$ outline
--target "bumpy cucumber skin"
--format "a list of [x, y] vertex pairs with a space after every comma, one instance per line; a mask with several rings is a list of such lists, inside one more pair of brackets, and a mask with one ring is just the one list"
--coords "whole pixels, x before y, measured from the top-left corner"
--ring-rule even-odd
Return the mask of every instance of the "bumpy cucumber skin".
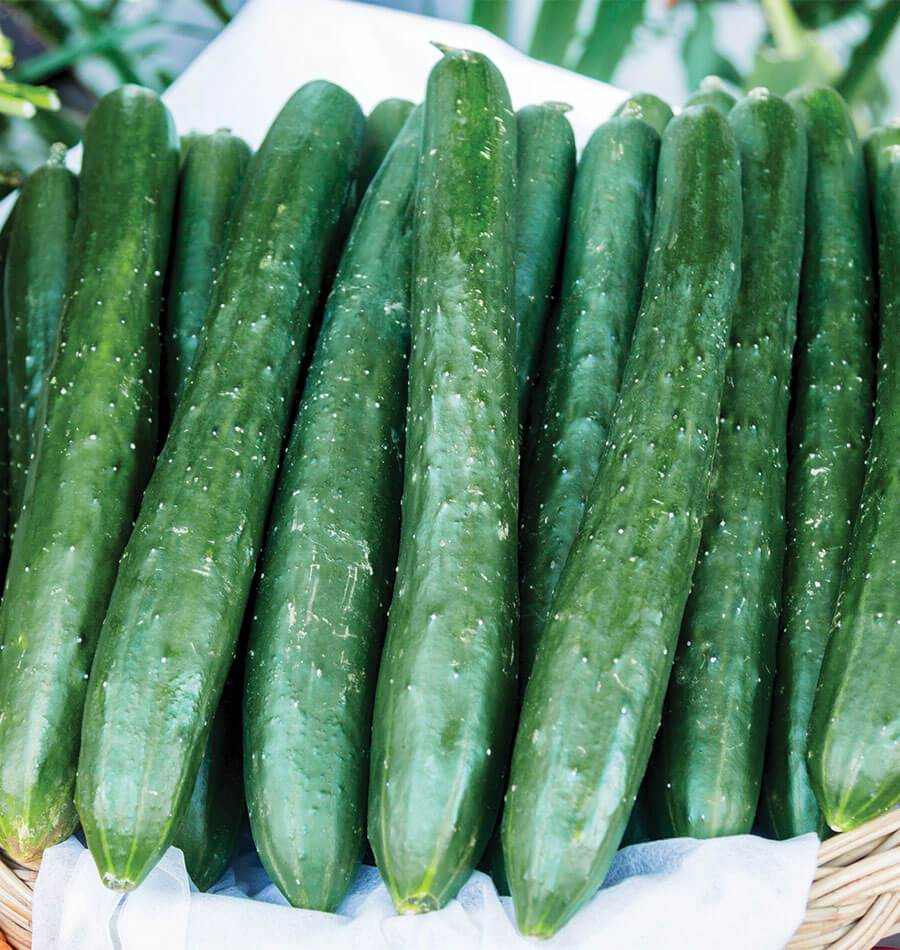
[[[9, 412], [7, 387], [0, 385], [0, 577], [5, 576], [9, 551], [9, 485], [9, 449], [8, 428]], [[0, 278], [4, 274], [10, 238], [14, 221], [14, 206], [0, 229]], [[0, 332], [0, 366], [6, 365], [7, 360], [6, 349], [6, 332]], [[0, 326], [5, 326], [3, 295], [0, 293]]]
[[770, 711], [781, 596], [787, 466], [787, 429], [791, 371], [804, 231], [807, 137], [795, 112], [783, 99], [761, 92], [741, 100], [728, 116], [741, 152], [743, 208], [742, 282], [734, 317], [709, 505], [661, 723], [648, 773], [648, 788], [661, 834], [705, 838], [750, 833], [757, 809]]
[[46, 371], [52, 357], [65, 288], [77, 207], [77, 177], [57, 161], [52, 160], [32, 173], [23, 185], [17, 203], [17, 222], [11, 235], [3, 284], [7, 362], [10, 510], [13, 523], [21, 506], [34, 441], [37, 410]]
[[262, 535], [309, 325], [343, 204], [356, 169], [364, 119], [353, 97], [332, 83], [312, 82], [299, 89], [281, 111], [247, 170], [214, 298], [194, 366], [122, 560], [91, 673], [85, 710], [77, 789], [78, 813], [103, 882], [125, 891], [141, 881], [171, 841], [188, 804], [215, 709], [232, 662]]
[[585, 502], [597, 472], [610, 425], [640, 303], [651, 230], [659, 135], [641, 119], [623, 116], [612, 119], [597, 130], [586, 147], [577, 172], [568, 227], [559, 317], [546, 338], [541, 406], [536, 402], [524, 453], [520, 531], [520, 677], [523, 688], [549, 615], [552, 597], [583, 515]]
[[371, 722], [375, 685], [397, 559], [408, 358], [413, 199], [422, 138], [422, 109], [417, 109], [404, 127], [363, 199], [326, 307], [323, 324], [275, 496], [252, 615], [245, 696], [245, 773], [251, 824], [260, 859], [281, 891], [293, 905], [332, 912], [343, 898], [364, 850]]
[[559, 269], [558, 265], [575, 171], [575, 144], [573, 131], [564, 111], [567, 107], [554, 103], [527, 106], [517, 112], [517, 185], [515, 227], [515, 305], [517, 325], [517, 364], [520, 431], [525, 424], [532, 385], [538, 369], [545, 326], [551, 306], [551, 298]]
[[515, 121], [503, 79], [489, 60], [476, 53], [449, 50], [429, 75], [422, 157], [416, 194], [407, 447], [398, 571], [376, 693], [369, 798], [369, 838], [380, 869], [399, 912], [421, 912], [437, 908], [453, 897], [482, 854], [496, 817], [515, 715], [516, 513], [518, 489], [514, 293]]
[[673, 116], [673, 112], [668, 103], [651, 93], [645, 92], [638, 92], [626, 99], [616, 110], [614, 116], [623, 115], [641, 118], [655, 129], [661, 137], [666, 127]]
[[194, 135], [184, 157], [179, 176], [173, 244], [167, 292], [164, 345], [164, 392], [169, 418], [183, 392], [196, 352], [204, 319], [207, 315], [217, 275], [226, 244], [229, 225], [251, 153], [244, 140], [223, 131], [206, 135]]
[[56, 347], [39, 409], [37, 441], [15, 537], [0, 618], [0, 694], [5, 698], [0, 727], [0, 845], [20, 862], [34, 861], [45, 848], [67, 837], [77, 824], [73, 798], [82, 709], [95, 645], [125, 543], [155, 454], [159, 353], [158, 317], [177, 177], [177, 143], [171, 118], [155, 93], [128, 85], [102, 98], [87, 124], [72, 261]]
[[782, 617], [764, 785], [766, 815], [777, 837], [788, 837], [825, 828], [808, 780], [806, 762], [809, 718], [863, 482], [866, 443], [871, 428], [874, 360], [872, 351], [873, 289], [869, 209], [863, 157], [846, 104], [834, 90], [821, 88], [793, 93], [788, 97], [806, 127], [809, 159], [805, 244], [799, 304], [791, 415], [787, 516], [787, 547], [784, 569]]
[[848, 831], [900, 804], [900, 724], [895, 677], [900, 666], [900, 586], [897, 563], [900, 553], [900, 310], [900, 160], [900, 144], [891, 143], [870, 165], [879, 177], [869, 182], [873, 192], [878, 242], [880, 329], [875, 417], [860, 510], [853, 535], [810, 720], [808, 766], [811, 783], [829, 826], [837, 831]]
[[519, 928], [524, 935], [548, 937], [560, 929], [600, 886], [626, 826], [656, 731], [705, 516], [732, 317], [739, 283], [741, 239], [741, 180], [737, 145], [726, 118], [708, 106], [687, 109], [670, 123], [663, 137], [658, 170], [658, 198], [641, 309], [607, 445], [582, 523], [561, 578], [525, 695], [514, 749], [503, 824], [504, 855]]
[[367, 118], [357, 178], [356, 189], [357, 196], [361, 201], [380, 167], [392, 144], [403, 127], [414, 107], [413, 103], [405, 99], [391, 98], [382, 101], [375, 106]]

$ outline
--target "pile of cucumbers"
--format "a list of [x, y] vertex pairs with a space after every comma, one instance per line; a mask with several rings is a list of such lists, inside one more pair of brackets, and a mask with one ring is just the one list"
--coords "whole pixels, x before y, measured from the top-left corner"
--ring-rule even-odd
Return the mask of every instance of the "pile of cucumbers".
[[886, 126], [860, 144], [843, 100], [830, 88], [801, 89], [784, 99], [758, 88], [739, 100], [712, 82], [677, 117], [656, 97], [636, 94], [596, 130], [577, 162], [573, 131], [559, 102], [513, 109], [502, 75], [479, 53], [442, 47], [421, 105], [391, 99], [365, 119], [352, 95], [324, 80], [305, 85], [285, 104], [256, 154], [227, 130], [178, 138], [166, 107], [153, 92], [128, 85], [104, 97], [89, 120], [78, 179], [57, 153], [26, 181], [0, 236], [3, 271], [0, 472], [4, 589], [0, 613], [0, 848], [25, 865], [81, 827], [105, 885], [134, 889], [174, 843], [198, 888], [213, 886], [227, 865], [246, 814], [263, 866], [293, 906], [338, 909], [369, 844], [399, 913], [442, 908], [480, 865], [511, 893], [521, 932], [547, 938], [593, 897], [622, 841], [671, 836], [713, 837], [762, 830], [780, 837], [853, 828], [900, 803], [900, 498], [900, 127]]

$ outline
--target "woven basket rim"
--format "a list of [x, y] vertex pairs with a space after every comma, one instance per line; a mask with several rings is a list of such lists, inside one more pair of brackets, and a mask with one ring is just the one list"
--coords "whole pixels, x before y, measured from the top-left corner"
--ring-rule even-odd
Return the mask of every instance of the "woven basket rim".
[[[820, 844], [816, 870], [808, 898], [806, 915], [785, 950], [868, 950], [880, 940], [900, 931], [900, 807], [853, 830], [836, 835]], [[19, 865], [0, 851], [0, 930], [14, 950], [31, 950], [33, 892], [38, 869]]]

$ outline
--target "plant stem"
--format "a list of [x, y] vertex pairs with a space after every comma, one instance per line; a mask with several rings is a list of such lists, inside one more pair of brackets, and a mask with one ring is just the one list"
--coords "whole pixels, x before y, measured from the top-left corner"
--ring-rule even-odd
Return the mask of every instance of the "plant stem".
[[565, 64], [566, 54], [576, 34], [581, 0], [544, 0], [539, 11], [528, 54], [532, 57], [558, 65]]
[[623, 3], [616, 0], [599, 0], [592, 30], [576, 68], [580, 72], [597, 79], [607, 81], [611, 79], [618, 65], [631, 42], [635, 31], [644, 19], [644, 0], [629, 0]]
[[788, 0], [761, 0], [761, 4], [775, 44], [777, 49], [788, 58], [795, 58], [800, 56], [803, 50], [803, 42], [804, 28]]
[[506, 37], [509, 26], [509, 9], [508, 0], [472, 0], [471, 15], [471, 23], [488, 30], [501, 37]]
[[886, 0], [872, 14], [869, 32], [863, 40], [853, 49], [846, 69], [835, 85], [838, 91], [849, 101], [853, 100], [883, 53], [900, 18], [900, 0]]

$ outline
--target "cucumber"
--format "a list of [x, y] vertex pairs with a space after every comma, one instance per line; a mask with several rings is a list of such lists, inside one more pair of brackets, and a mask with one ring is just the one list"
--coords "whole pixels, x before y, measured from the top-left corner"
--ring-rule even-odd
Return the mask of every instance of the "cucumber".
[[14, 542], [0, 617], [0, 694], [5, 699], [0, 721], [0, 846], [22, 864], [37, 861], [43, 849], [68, 837], [77, 825], [73, 794], [87, 676], [117, 569], [155, 455], [159, 352], [158, 317], [177, 177], [177, 143], [170, 115], [154, 92], [127, 85], [104, 97], [93, 111], [86, 128], [71, 265], [54, 356], [48, 371], [38, 417], [38, 435]]
[[629, 97], [617, 109], [614, 114], [616, 116], [620, 115], [633, 116], [641, 118], [655, 129], [661, 137], [664, 132], [665, 128], [673, 116], [672, 108], [663, 100], [651, 93], [645, 92], [638, 92]]
[[[5, 576], [9, 551], [9, 496], [8, 492], [9, 474], [9, 457], [8, 422], [9, 416], [7, 386], [0, 385], [0, 577]], [[14, 206], [0, 228], [0, 279], [3, 279], [14, 218]], [[6, 349], [5, 332], [0, 332], [0, 366], [7, 365]], [[0, 326], [5, 326], [3, 295], [0, 292]]]
[[548, 937], [560, 929], [600, 886], [629, 819], [659, 720], [706, 509], [731, 323], [740, 278], [741, 184], [738, 148], [726, 118], [709, 106], [687, 108], [666, 127], [659, 157], [656, 210], [642, 303], [607, 444], [582, 523], [563, 571], [526, 690], [513, 755], [503, 823], [504, 855], [518, 926], [524, 935]]
[[866, 164], [870, 195], [873, 213], [873, 217], [877, 218], [877, 185], [881, 174], [892, 162], [892, 153], [888, 146], [900, 145], [900, 118], [893, 120], [884, 126], [876, 127], [866, 137], [863, 144], [864, 156]]
[[551, 304], [575, 170], [575, 144], [573, 131], [565, 113], [569, 107], [558, 103], [525, 106], [516, 113], [517, 139], [517, 186], [515, 228], [515, 308], [517, 323], [518, 408], [520, 429], [524, 428], [532, 385], [539, 363], [544, 330]]
[[249, 147], [243, 140], [222, 130], [208, 135], [194, 135], [180, 169], [175, 226], [167, 294], [164, 346], [164, 391], [170, 417], [184, 389], [195, 355], [203, 322], [207, 313], [240, 186], [251, 154]]
[[76, 797], [83, 828], [104, 884], [125, 891], [141, 881], [171, 842], [188, 804], [213, 716], [232, 660], [255, 566], [311, 318], [342, 208], [356, 170], [364, 117], [350, 94], [326, 81], [304, 85], [283, 108], [249, 166], [233, 220], [229, 242], [196, 360], [122, 559], [88, 685]]
[[702, 79], [699, 88], [686, 99], [685, 108], [695, 105], [708, 105], [714, 107], [724, 114], [727, 115], [737, 102], [737, 98], [730, 92], [726, 83], [717, 76], [711, 75]]
[[577, 171], [567, 235], [559, 317], [547, 341], [543, 373], [543, 405], [534, 410], [524, 453], [520, 531], [520, 670], [522, 686], [527, 680], [540, 638], [547, 623], [552, 596], [582, 518], [585, 501], [597, 472], [608, 432], [639, 306], [653, 217], [654, 185], [660, 137], [650, 125], [635, 116], [620, 116], [600, 126], [586, 146]]
[[62, 163], [66, 153], [64, 148], [29, 176], [22, 188], [17, 203], [17, 222], [11, 234], [3, 289], [7, 362], [9, 449], [9, 486], [11, 522], [15, 521], [23, 500], [25, 483], [34, 446], [37, 408], [46, 372], [53, 352], [65, 288], [77, 207], [77, 178]]
[[728, 116], [741, 152], [743, 208], [742, 282], [733, 325], [710, 500], [663, 715], [648, 773], [648, 790], [661, 835], [704, 838], [750, 833], [756, 815], [768, 728], [781, 596], [787, 466], [787, 423], [798, 292], [803, 245], [806, 172], [806, 136], [796, 113], [784, 100], [760, 88], [741, 100]]
[[440, 908], [456, 894], [485, 849], [499, 805], [515, 714], [516, 516], [518, 480], [514, 296], [515, 122], [502, 76], [488, 59], [474, 52], [447, 49], [428, 77], [422, 157], [416, 194], [409, 392], [400, 553], [385, 647], [378, 678], [372, 740], [368, 834], [379, 868], [398, 911], [415, 913]]
[[358, 196], [361, 200], [413, 108], [413, 103], [407, 100], [398, 98], [389, 98], [378, 103], [367, 117], [356, 187]]
[[824, 824], [808, 780], [806, 765], [809, 718], [863, 482], [866, 443], [871, 428], [874, 362], [872, 349], [873, 287], [869, 209], [863, 157], [847, 106], [835, 91], [824, 87], [794, 92], [788, 98], [806, 125], [809, 159], [806, 207], [806, 230], [794, 367], [782, 616], [765, 776], [765, 811], [777, 837], [788, 837], [814, 831], [824, 832]]
[[897, 583], [897, 561], [900, 556], [900, 343], [897, 332], [900, 319], [900, 274], [896, 268], [900, 252], [900, 143], [893, 142], [883, 147], [870, 164], [878, 177], [870, 180], [876, 217], [879, 284], [880, 327], [875, 418], [859, 515], [855, 525], [809, 725], [808, 768], [812, 786], [829, 827], [837, 831], [850, 830], [900, 804], [900, 719], [896, 697], [896, 673], [900, 666], [900, 588]]
[[251, 621], [245, 700], [246, 787], [254, 841], [269, 875], [292, 905], [333, 912], [344, 896], [364, 851], [369, 739], [376, 677], [393, 583], [399, 534], [409, 329], [412, 207], [422, 136], [422, 109], [413, 111], [362, 201], [325, 309], [323, 324], [276, 492]]

